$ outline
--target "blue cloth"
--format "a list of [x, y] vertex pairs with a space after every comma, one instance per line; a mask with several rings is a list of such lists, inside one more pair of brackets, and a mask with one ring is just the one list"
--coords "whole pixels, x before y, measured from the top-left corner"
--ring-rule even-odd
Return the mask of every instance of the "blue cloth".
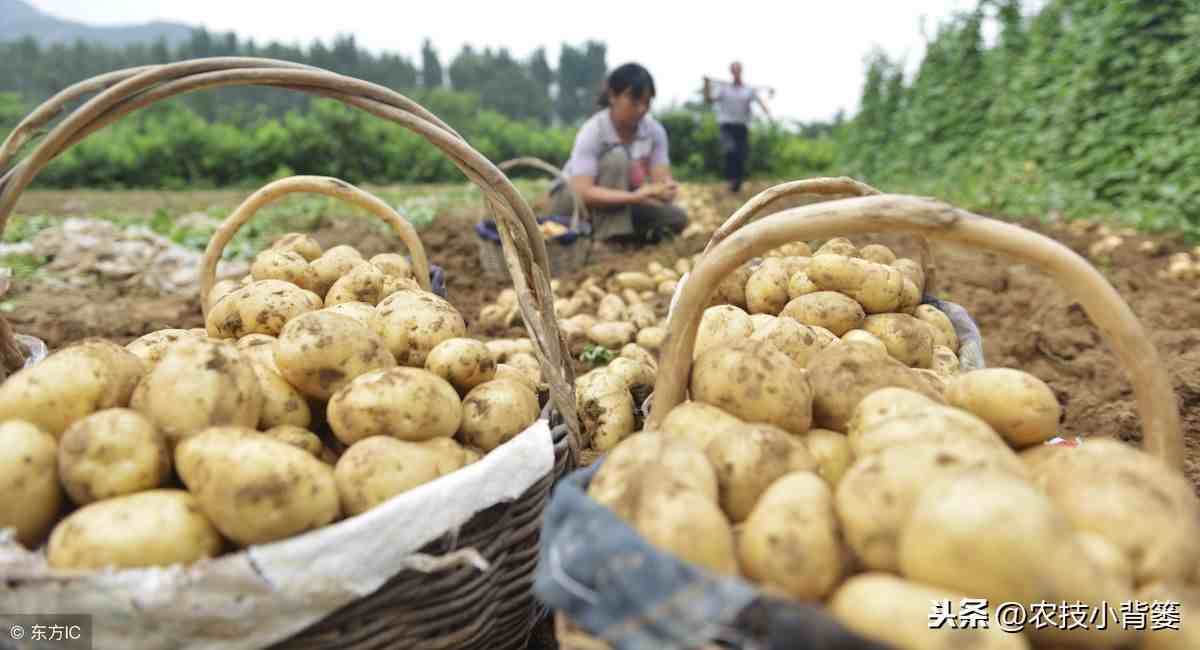
[[[582, 221], [576, 230], [570, 230], [572, 216], [550, 216], [548, 217], [538, 217], [537, 221], [539, 225], [549, 220], [568, 228], [567, 232], [550, 239], [562, 244], [569, 244], [575, 241], [579, 236], [590, 234], [590, 226]], [[480, 238], [499, 244], [501, 240], [494, 220], [488, 219], [475, 223], [475, 231]]]
[[445, 285], [445, 274], [443, 268], [430, 264], [430, 281], [431, 291], [435, 294], [445, 299], [447, 298], [447, 293]]
[[808, 648], [828, 650], [888, 650], [886, 646], [854, 636], [821, 609], [763, 596], [750, 584], [738, 578], [716, 576], [657, 549], [609, 510], [586, 495], [587, 486], [603, 463], [603, 457], [589, 467], [572, 472], [556, 485], [544, 515], [539, 563], [535, 575], [534, 592], [545, 605], [563, 613], [591, 634], [610, 643], [617, 650], [680, 650], [696, 648], [715, 640], [727, 641], [738, 648], [770, 650], [788, 648]]
[[979, 329], [967, 311], [962, 307], [956, 304], [929, 296], [924, 296], [922, 304], [928, 304], [938, 309], [947, 315], [955, 330], [959, 343], [959, 348], [956, 352], [959, 357], [960, 368], [964, 371], [979, 369], [986, 367], [984, 358], [982, 338]]

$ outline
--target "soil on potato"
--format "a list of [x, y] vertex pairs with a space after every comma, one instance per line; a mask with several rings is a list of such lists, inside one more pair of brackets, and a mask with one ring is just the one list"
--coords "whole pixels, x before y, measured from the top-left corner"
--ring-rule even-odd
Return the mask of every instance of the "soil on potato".
[[[938, 270], [937, 295], [963, 305], [975, 318], [983, 333], [988, 366], [1020, 367], [1043, 379], [1054, 389], [1064, 408], [1063, 435], [1113, 436], [1126, 440], [1140, 440], [1140, 423], [1128, 377], [1078, 303], [1042, 273], [995, 254], [935, 243], [933, 248]], [[1096, 263], [1139, 318], [1172, 376], [1187, 438], [1188, 475], [1200, 486], [1200, 315], [1197, 290], [1187, 284], [1157, 277], [1170, 254], [1187, 249], [1178, 237], [1140, 236], [1131, 238], [1105, 262]], [[17, 331], [40, 337], [53, 349], [92, 335], [124, 343], [158, 328], [203, 326], [196, 296], [165, 296], [143, 288], [133, 289], [110, 285], [79, 288], [55, 286], [36, 281], [17, 280], [7, 296], [17, 307], [6, 315]], [[505, 331], [485, 331], [477, 320], [480, 312], [510, 281], [483, 272], [472, 226], [479, 215], [464, 210], [443, 215], [419, 232], [431, 262], [445, 269], [449, 300], [464, 314], [470, 334], [483, 338], [527, 335], [520, 324]], [[702, 236], [663, 242], [650, 247], [595, 242], [587, 266], [560, 278], [571, 285], [590, 275], [603, 279], [623, 270], [643, 270], [651, 260], [670, 266], [679, 257], [698, 253], [706, 242]], [[362, 217], [334, 218], [313, 234], [324, 247], [350, 243], [366, 256], [402, 249], [397, 238], [381, 233]], [[1099, 235], [1066, 226], [1019, 221], [1023, 226], [1052, 237], [1083, 256]], [[714, 186], [706, 187], [718, 215], [726, 216], [765, 185], [751, 185], [737, 198]], [[911, 240], [901, 236], [855, 237], [858, 244], [876, 241], [893, 246], [900, 255], [915, 255]], [[1137, 246], [1145, 240], [1162, 244], [1157, 256], [1140, 252]], [[668, 298], [657, 299], [659, 312], [664, 314]], [[577, 373], [588, 368], [576, 360]], [[786, 199], [771, 209], [788, 207]]]

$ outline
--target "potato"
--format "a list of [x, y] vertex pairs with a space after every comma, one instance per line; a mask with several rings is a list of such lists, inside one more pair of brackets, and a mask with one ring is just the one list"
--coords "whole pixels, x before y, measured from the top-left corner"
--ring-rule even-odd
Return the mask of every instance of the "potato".
[[892, 387], [904, 388], [921, 394], [937, 403], [944, 403], [943, 398], [909, 368], [867, 344], [856, 342], [847, 342], [825, 348], [811, 360], [807, 368], [809, 384], [812, 388], [812, 413], [814, 426], [835, 431], [847, 431], [847, 425], [855, 408], [864, 397], [881, 388]]
[[270, 280], [276, 280], [288, 282], [306, 290], [313, 291], [321, 286], [316, 272], [305, 258], [298, 252], [280, 249], [267, 249], [255, 256], [251, 268], [251, 276], [255, 281]]
[[664, 297], [671, 297], [675, 295], [678, 287], [678, 280], [666, 280], [658, 284], [656, 289], [657, 295]]
[[681, 275], [689, 273], [692, 268], [692, 264], [690, 260], [685, 258], [677, 259], [674, 265], [674, 270]]
[[822, 350], [840, 341], [837, 335], [825, 328], [817, 325], [808, 325], [809, 330], [813, 332], [817, 336], [818, 340], [817, 344]]
[[535, 394], [539, 392], [540, 388], [540, 382], [530, 377], [529, 373], [518, 367], [505, 364], [497, 364], [494, 380], [508, 380], [515, 381], [526, 387]]
[[563, 298], [559, 298], [554, 300], [553, 306], [556, 317], [560, 319], [568, 318], [577, 314], [582, 307], [579, 302], [572, 299]]
[[243, 356], [278, 373], [278, 369], [275, 363], [274, 346], [278, 338], [261, 334], [251, 334], [237, 340], [236, 345]]
[[127, 406], [136, 387], [148, 371], [141, 359], [125, 348], [108, 340], [96, 338], [86, 338], [68, 345], [59, 351], [72, 350], [77, 353], [95, 358], [102, 362], [113, 373], [113, 381], [107, 385], [107, 391], [103, 398], [104, 403], [114, 406]]
[[275, 362], [283, 378], [305, 396], [319, 400], [327, 400], [356, 377], [372, 371], [394, 367], [396, 362], [379, 336], [364, 325], [350, 317], [323, 310], [302, 315], [286, 324], [275, 345]]
[[924, 291], [925, 280], [923, 267], [917, 262], [909, 258], [898, 258], [889, 265], [894, 268], [898, 269], [905, 277], [913, 283], [917, 290], [918, 294], [918, 305], [919, 303], [919, 297]]
[[933, 348], [931, 360], [931, 369], [940, 376], [948, 379], [955, 376], [960, 373], [960, 369], [959, 360], [956, 354], [949, 348], [936, 344]]
[[252, 430], [238, 427], [212, 427], [182, 441], [175, 450], [175, 464], [179, 477], [199, 503], [200, 509], [226, 538], [242, 546], [269, 543], [329, 524], [340, 515], [339, 497], [332, 468], [302, 449]]
[[1105, 573], [1119, 580], [1122, 586], [1131, 589], [1135, 586], [1133, 565], [1129, 557], [1124, 554], [1121, 549], [1100, 534], [1088, 532], [1079, 532], [1075, 537], [1080, 546]]
[[505, 307], [493, 304], [483, 306], [480, 311], [479, 320], [485, 331], [490, 332], [495, 332], [509, 327], [511, 320], [511, 310]]
[[859, 329], [854, 329], [844, 334], [840, 339], [847, 342], [856, 341], [872, 345], [886, 354], [889, 350], [881, 339], [867, 330]]
[[422, 368], [430, 351], [440, 343], [450, 338], [461, 338], [466, 336], [466, 324], [460, 313], [446, 300], [432, 293], [414, 290], [400, 290], [390, 295], [381, 302], [377, 308], [383, 322], [386, 345], [400, 365], [418, 368]]
[[708, 307], [719, 305], [730, 305], [743, 310], [749, 309], [745, 289], [753, 270], [748, 262], [740, 266], [720, 283], [710, 300]]
[[303, 450], [317, 458], [322, 459], [326, 450], [319, 436], [305, 428], [293, 425], [282, 424], [267, 429], [262, 433], [267, 436], [281, 441]]
[[658, 320], [653, 307], [645, 303], [638, 303], [630, 306], [628, 310], [628, 316], [631, 323], [639, 330], [654, 327]]
[[903, 286], [904, 275], [897, 269], [865, 260], [841, 255], [819, 254], [812, 258], [806, 272], [810, 280], [823, 291], [839, 291], [858, 301], [867, 314], [882, 314], [896, 310], [900, 303]]
[[415, 275], [411, 262], [404, 256], [394, 253], [381, 253], [370, 258], [369, 262], [388, 276], [396, 278], [410, 278], [415, 279]]
[[471, 389], [494, 378], [496, 373], [496, 362], [488, 348], [481, 342], [468, 338], [454, 338], [445, 340], [433, 348], [426, 359], [425, 368], [431, 372], [447, 381], [462, 395], [466, 395]]
[[368, 372], [347, 383], [330, 398], [327, 409], [327, 416], [333, 432], [342, 443], [351, 444], [370, 436], [385, 435], [414, 442], [440, 437], [451, 437], [458, 431], [463, 420], [462, 402], [452, 385], [444, 379], [426, 370], [400, 366]]
[[697, 359], [708, 350], [748, 339], [754, 334], [754, 327], [749, 315], [740, 308], [732, 305], [718, 305], [705, 308], [697, 332], [693, 349], [693, 359]]
[[849, 432], [849, 441], [856, 456], [860, 457], [872, 454], [888, 447], [915, 441], [942, 442], [949, 440], [968, 438], [1004, 452], [1008, 456], [1013, 455], [1002, 438], [985, 422], [966, 411], [941, 405], [935, 405], [914, 413], [908, 413], [891, 417], [862, 430]]
[[509, 355], [506, 364], [520, 371], [540, 388], [543, 386], [540, 361], [531, 353], [525, 352], [517, 352]]
[[814, 293], [821, 290], [809, 277], [806, 271], [798, 271], [789, 276], [788, 289], [788, 293], [789, 301], [803, 295]]
[[897, 572], [899, 568], [898, 544], [900, 534], [919, 498], [932, 480], [940, 476], [962, 471], [978, 472], [985, 468], [996, 468], [1019, 477], [1026, 477], [1026, 470], [1011, 452], [967, 439], [951, 439], [947, 441], [916, 441], [881, 449], [878, 453], [858, 455], [837, 486], [835, 492], [835, 505], [848, 543], [864, 567]]
[[780, 314], [780, 316], [790, 317], [803, 324], [824, 327], [839, 337], [849, 331], [863, 326], [866, 315], [861, 305], [853, 299], [843, 294], [832, 291], [818, 291], [818, 292], [802, 295], [789, 301]]
[[1034, 482], [1069, 519], [1074, 529], [1099, 535], [1117, 547], [1132, 565], [1134, 578], [1139, 586], [1158, 580], [1176, 580], [1187, 576], [1200, 558], [1200, 548], [1195, 541], [1200, 535], [1200, 502], [1186, 478], [1149, 453], [1114, 439], [1090, 438], [1078, 448], [1038, 445], [1022, 452], [1021, 457], [1030, 469]]
[[920, 304], [923, 298], [922, 289], [906, 277], [902, 286], [900, 303], [896, 311], [899, 313], [914, 314], [916, 309]]
[[767, 343], [785, 354], [802, 368], [822, 349], [818, 335], [810, 328], [789, 318], [776, 318], [771, 323], [756, 329], [750, 337], [750, 341]]
[[47, 546], [47, 563], [50, 568], [82, 570], [111, 568], [116, 569], [187, 564], [216, 556], [222, 551], [223, 541], [214, 525], [202, 514], [198, 499], [184, 490], [156, 489], [122, 496], [89, 504], [67, 516], [54, 529]]
[[537, 420], [540, 412], [537, 394], [524, 385], [510, 380], [499, 379], [482, 383], [471, 389], [462, 402], [462, 415], [459, 433], [464, 443], [489, 452], [523, 432]]
[[633, 289], [637, 291], [650, 290], [654, 288], [654, 283], [652, 277], [646, 273], [636, 272], [622, 272], [616, 274], [615, 278], [618, 285], [622, 288], [626, 288]]
[[326, 294], [324, 302], [326, 306], [349, 302], [360, 302], [375, 306], [383, 299], [399, 288], [396, 284], [396, 279], [389, 276], [369, 262], [361, 262], [335, 281]]
[[142, 360], [147, 372], [161, 359], [166, 349], [174, 343], [184, 338], [189, 338], [195, 335], [188, 330], [180, 329], [163, 329], [142, 336], [126, 345], [126, 349]]
[[322, 250], [320, 245], [311, 235], [293, 232], [283, 235], [272, 243], [270, 248], [275, 250], [292, 251], [301, 255], [305, 260], [310, 261], [314, 260], [322, 255]]
[[861, 438], [863, 432], [894, 416], [918, 414], [940, 405], [940, 403], [929, 398], [923, 393], [898, 387], [884, 387], [873, 391], [863, 397], [853, 410], [846, 431], [851, 439]]
[[959, 345], [956, 330], [946, 314], [932, 305], [923, 304], [917, 306], [914, 311], [914, 316], [918, 319], [927, 323], [933, 327], [935, 332], [934, 344], [943, 346], [957, 352]]
[[577, 409], [585, 443], [600, 451], [609, 451], [635, 430], [635, 405], [630, 391], [622, 379], [606, 372], [602, 368], [586, 374], [576, 380]]
[[258, 427], [263, 430], [280, 425], [291, 425], [306, 429], [312, 422], [312, 412], [305, 395], [300, 392], [285, 379], [274, 364], [268, 365], [260, 360], [266, 353], [257, 355], [243, 353], [244, 357], [250, 361], [257, 377], [262, 398], [262, 407]]
[[605, 372], [621, 380], [629, 390], [634, 391], [636, 396], [639, 392], [646, 394], [653, 390], [656, 375], [653, 367], [641, 361], [622, 356], [618, 356], [610, 361], [604, 368]]
[[165, 439], [148, 419], [135, 411], [125, 408], [113, 408], [96, 412], [72, 424], [62, 435], [57, 452], [57, 473], [67, 494], [74, 503], [80, 505], [164, 486], [171, 474], [170, 453]]
[[879, 264], [890, 265], [896, 260], [896, 255], [888, 247], [877, 244], [870, 244], [860, 249], [859, 255], [862, 259]]
[[948, 385], [948, 381], [947, 376], [938, 373], [931, 369], [917, 368], [913, 371], [930, 386], [930, 388], [940, 395], [944, 395], [946, 389]]
[[696, 492], [715, 506], [718, 502], [718, 480], [715, 472], [702, 450], [663, 433], [651, 431], [643, 431], [632, 435], [613, 448], [593, 477], [587, 489], [588, 495], [630, 523], [634, 520], [641, 490], [649, 473], [660, 475], [668, 483], [654, 486]]
[[601, 321], [626, 321], [628, 317], [627, 314], [627, 306], [620, 296], [613, 294], [607, 294], [601, 299], [598, 307], [596, 313], [597, 318]]
[[[1155, 582], [1135, 592], [1135, 602], [1149, 603], [1151, 608], [1138, 650], [1193, 650], [1200, 647], [1200, 626], [1183, 621], [1194, 621], [1200, 618], [1200, 586], [1185, 587], [1175, 583]], [[1126, 616], [1127, 626], [1136, 624], [1132, 617]]]
[[745, 292], [749, 314], [758, 314], [763, 313], [777, 315], [789, 301], [789, 276], [783, 258], [768, 258], [751, 274], [747, 282]]
[[256, 281], [229, 294], [213, 305], [207, 316], [206, 323], [208, 335], [213, 338], [240, 338], [251, 333], [261, 333], [277, 337], [287, 323], [302, 314], [318, 310], [323, 306], [320, 296], [290, 283], [279, 280]]
[[310, 265], [317, 276], [317, 284], [313, 291], [323, 298], [338, 279], [349, 273], [364, 260], [359, 252], [350, 245], [339, 245], [326, 250], [318, 258], [311, 260]]
[[636, 344], [652, 351], [656, 351], [660, 350], [667, 336], [667, 329], [660, 327], [652, 326], [641, 329], [636, 336]]
[[[126, 364], [115, 365], [88, 348], [71, 346], [50, 354], [42, 361], [13, 373], [0, 386], [0, 420], [23, 420], [57, 438], [72, 423], [98, 410], [128, 405], [130, 397], [126, 390], [132, 388], [129, 382], [133, 375]], [[142, 361], [131, 353], [122, 349], [139, 371], [144, 371]]]
[[[952, 474], [928, 482], [899, 537], [899, 561], [901, 572], [910, 579], [962, 592], [993, 602], [1083, 602], [1088, 610], [1127, 600], [1132, 596], [1116, 577], [1108, 575], [1078, 543], [1068, 519], [1053, 503], [1025, 479], [993, 468]], [[1027, 630], [1036, 643], [1069, 641], [1099, 648], [1117, 648], [1135, 639], [1138, 632], [1111, 625], [1105, 630], [1049, 626]]]
[[904, 313], [871, 314], [864, 320], [862, 328], [880, 339], [892, 357], [911, 367], [922, 368], [931, 368], [933, 341], [929, 331], [915, 318]]
[[958, 614], [961, 601], [979, 597], [971, 593], [962, 593], [918, 583], [882, 572], [866, 572], [851, 577], [840, 585], [829, 600], [829, 610], [836, 619], [854, 633], [901, 650], [1029, 650], [1031, 646], [1024, 633], [1004, 631], [997, 618], [997, 603], [990, 603], [986, 610], [987, 624], [954, 627], [954, 618], [942, 624], [931, 613], [931, 603], [948, 603], [951, 608], [946, 615]]
[[685, 401], [671, 409], [661, 423], [661, 430], [674, 439], [682, 440], [690, 443], [702, 451], [706, 450], [711, 441], [724, 431], [744, 432], [746, 423], [718, 408], [698, 401]]
[[854, 244], [848, 239], [844, 237], [835, 237], [824, 242], [814, 253], [813, 257], [824, 254], [839, 255], [849, 257], [858, 257], [858, 251]]
[[350, 301], [329, 305], [320, 310], [347, 316], [363, 324], [382, 338], [385, 336], [383, 321], [375, 307], [365, 302]]
[[28, 421], [9, 419], [0, 423], [0, 492], [5, 496], [0, 501], [0, 529], [9, 528], [15, 529], [16, 540], [30, 550], [37, 548], [51, 531], [64, 502], [63, 493], [60, 487], [57, 465], [57, 440]]
[[721, 576], [736, 576], [738, 572], [736, 551], [731, 524], [717, 505], [698, 491], [665, 487], [656, 489], [654, 485], [664, 485], [669, 482], [661, 476], [651, 475], [645, 479], [634, 527], [647, 542], [686, 562], [693, 564]]
[[760, 424], [746, 424], [739, 430], [729, 430], [717, 434], [705, 448], [706, 455], [717, 474], [721, 508], [734, 524], [744, 521], [765, 491], [779, 478], [793, 471], [814, 471], [818, 464], [804, 445], [782, 429]]
[[718, 407], [747, 422], [757, 422], [774, 425], [794, 434], [803, 433], [809, 429], [812, 418], [812, 393], [802, 368], [773, 346], [765, 343], [748, 341], [710, 349], [696, 360], [691, 374], [690, 387], [692, 398]]
[[[210, 309], [214, 305], [222, 298], [245, 285], [237, 281], [231, 279], [227, 279], [216, 282], [210, 290], [206, 307]], [[202, 334], [206, 335], [203, 330]]]
[[333, 469], [342, 510], [351, 516], [358, 515], [384, 503], [394, 497], [431, 482], [463, 465], [449, 469], [445, 451], [420, 443], [400, 440], [386, 436], [371, 436], [354, 443], [341, 457]]
[[781, 592], [787, 596], [801, 600], [819, 600], [832, 591], [847, 570], [849, 557], [843, 544], [833, 505], [833, 496], [827, 484], [810, 471], [794, 471], [772, 482], [753, 506], [739, 534], [737, 548], [740, 566], [747, 577], [768, 590]]
[[603, 321], [595, 324], [589, 329], [587, 335], [589, 340], [598, 345], [611, 349], [619, 348], [633, 340], [638, 330], [634, 324], [626, 322]]
[[649, 370], [651, 378], [651, 386], [657, 371], [657, 360], [653, 353], [640, 346], [636, 343], [630, 343], [622, 347], [618, 356], [640, 362]]
[[1044, 442], [1057, 435], [1061, 409], [1054, 393], [1046, 383], [1027, 372], [1014, 368], [983, 368], [960, 374], [951, 379], [945, 393], [947, 403], [971, 412], [987, 422], [1015, 448], [1022, 448]]
[[143, 415], [163, 434], [172, 447], [186, 437], [212, 426], [227, 425], [253, 428], [260, 422], [263, 406], [263, 394], [252, 361], [243, 355], [232, 342], [195, 339], [182, 340], [171, 347], [135, 390], [130, 406]]
[[844, 434], [824, 429], [811, 429], [801, 437], [801, 441], [815, 460], [817, 465], [815, 472], [831, 486], [836, 486], [854, 461], [854, 454], [849, 442], [848, 437]]

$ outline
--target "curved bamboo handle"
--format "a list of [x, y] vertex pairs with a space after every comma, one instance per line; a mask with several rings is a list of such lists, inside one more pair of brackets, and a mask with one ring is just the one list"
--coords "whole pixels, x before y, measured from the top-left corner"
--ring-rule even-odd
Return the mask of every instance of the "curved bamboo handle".
[[[755, 195], [724, 222], [713, 234], [701, 255], [706, 255], [718, 244], [751, 221], [771, 204], [785, 197], [802, 195], [837, 196], [870, 196], [883, 194], [878, 189], [849, 177], [819, 177], [788, 182], [772, 186]], [[921, 264], [925, 279], [925, 294], [931, 294], [935, 282], [936, 270], [928, 240], [922, 237], [916, 237]]]
[[569, 192], [572, 198], [574, 209], [572, 214], [571, 231], [577, 231], [581, 215], [586, 214], [586, 206], [578, 195], [570, 186], [569, 180], [561, 170], [536, 157], [520, 157], [501, 162], [496, 167], [502, 171], [507, 171], [513, 167], [522, 166], [533, 167], [546, 172], [563, 182], [565, 190]]
[[368, 211], [395, 229], [411, 255], [417, 283], [425, 291], [431, 291], [429, 265], [425, 250], [414, 227], [397, 212], [377, 197], [337, 178], [321, 176], [293, 176], [274, 181], [259, 189], [242, 202], [224, 221], [210, 240], [204, 254], [201, 270], [201, 304], [205, 317], [208, 311], [208, 297], [215, 283], [216, 270], [224, 248], [242, 226], [249, 222], [260, 209], [290, 194], [299, 193], [316, 193], [345, 201]]
[[1143, 448], [1182, 473], [1184, 458], [1184, 446], [1178, 406], [1171, 381], [1152, 343], [1128, 305], [1096, 269], [1069, 248], [1045, 236], [1014, 225], [986, 218], [927, 198], [886, 194], [832, 201], [780, 211], [738, 231], [704, 257], [693, 270], [668, 321], [668, 336], [660, 356], [660, 368], [651, 411], [645, 429], [657, 429], [668, 412], [685, 399], [696, 336], [704, 308], [721, 280], [751, 258], [792, 241], [829, 236], [836, 233], [909, 232], [942, 241], [964, 244], [1013, 257], [1051, 275], [1083, 308], [1125, 368], [1132, 383], [1143, 430]]

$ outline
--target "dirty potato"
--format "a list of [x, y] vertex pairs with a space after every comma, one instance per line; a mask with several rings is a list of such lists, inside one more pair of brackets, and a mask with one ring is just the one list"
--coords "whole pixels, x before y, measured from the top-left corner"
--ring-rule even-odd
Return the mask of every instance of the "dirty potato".
[[862, 328], [866, 315], [861, 305], [852, 298], [836, 291], [819, 291], [796, 297], [787, 303], [779, 315], [791, 318], [803, 324], [823, 327], [839, 337], [851, 330]]
[[449, 382], [461, 395], [465, 395], [477, 386], [495, 378], [496, 361], [486, 345], [479, 341], [468, 338], [453, 338], [441, 342], [431, 350], [426, 360], [425, 368]]
[[285, 380], [308, 398], [326, 401], [341, 388], [357, 377], [365, 373], [395, 366], [396, 362], [377, 334], [350, 317], [326, 311], [306, 313], [289, 322], [284, 328], [274, 346], [276, 366]]
[[760, 342], [745, 341], [738, 343], [709, 349], [696, 360], [691, 375], [690, 388], [693, 399], [718, 407], [747, 422], [759, 422], [775, 426], [794, 434], [801, 434], [809, 429], [812, 419], [812, 393], [802, 368], [772, 345]]
[[318, 276], [307, 260], [299, 253], [295, 251], [279, 249], [268, 249], [256, 254], [251, 267], [251, 276], [255, 281], [270, 280], [277, 280], [291, 283], [303, 289], [313, 291], [320, 286]]
[[501, 379], [482, 383], [471, 389], [462, 402], [462, 420], [459, 431], [463, 442], [486, 452], [493, 450], [525, 430], [537, 420], [540, 411], [537, 394], [518, 382]]
[[440, 343], [450, 338], [463, 338], [466, 334], [466, 324], [462, 316], [448, 301], [433, 293], [417, 290], [400, 290], [390, 295], [378, 304], [378, 310], [383, 322], [386, 345], [399, 365], [423, 369], [428, 353]]
[[18, 542], [30, 550], [37, 548], [50, 532], [61, 510], [64, 500], [57, 469], [57, 442], [53, 436], [26, 421], [10, 419], [0, 423], [0, 492], [5, 496], [0, 501], [0, 528], [13, 528]]
[[252, 333], [258, 333], [277, 336], [285, 325], [299, 315], [320, 309], [323, 305], [319, 295], [290, 283], [279, 280], [264, 280], [253, 282], [225, 296], [211, 307], [206, 319], [207, 336], [214, 338], [236, 339]]
[[408, 441], [420, 441], [440, 437], [449, 437], [459, 430], [463, 418], [462, 403], [453, 386], [444, 379], [426, 370], [400, 366], [365, 373], [348, 382], [328, 400], [328, 418], [330, 426], [339, 440], [350, 445], [367, 437], [385, 435]]
[[166, 440], [149, 419], [135, 411], [125, 408], [114, 408], [96, 412], [74, 423], [63, 434], [59, 444], [57, 457], [58, 475], [70, 499], [80, 505], [164, 486], [171, 473], [170, 454]]

